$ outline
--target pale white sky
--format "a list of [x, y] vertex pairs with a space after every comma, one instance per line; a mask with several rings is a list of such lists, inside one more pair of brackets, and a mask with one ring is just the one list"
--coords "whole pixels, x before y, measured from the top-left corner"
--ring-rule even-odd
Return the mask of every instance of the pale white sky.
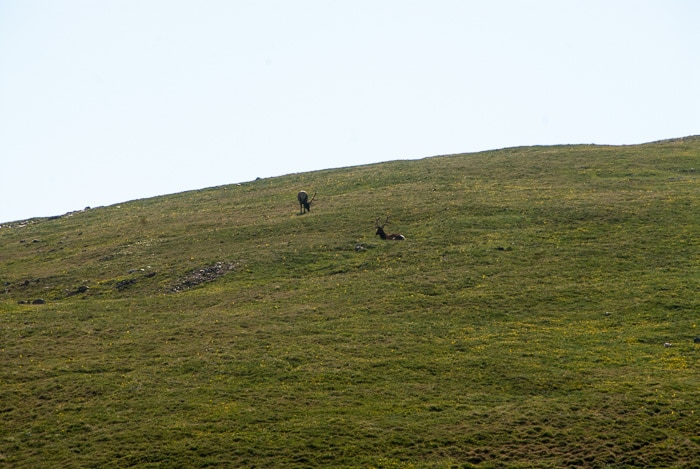
[[344, 1], [278, 0], [0, 0], [0, 222], [52, 215], [124, 201], [292, 173], [386, 161], [536, 144], [633, 144], [700, 133], [700, 2], [693, 0], [511, 0], [360, 0]]

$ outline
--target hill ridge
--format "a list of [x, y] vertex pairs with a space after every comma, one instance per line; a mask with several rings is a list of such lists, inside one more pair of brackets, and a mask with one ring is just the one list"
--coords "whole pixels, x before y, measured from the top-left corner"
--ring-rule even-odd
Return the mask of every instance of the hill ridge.
[[508, 150], [543, 148], [572, 147], [637, 147], [649, 145], [676, 143], [690, 143], [700, 139], [700, 135], [691, 135], [683, 137], [678, 137], [637, 144], [625, 144], [621, 145], [605, 144], [560, 144], [519, 146], [463, 153], [443, 154], [423, 157], [415, 160], [396, 160], [339, 168], [314, 170], [303, 173], [296, 173], [268, 178], [257, 178], [256, 180], [222, 185], [203, 188], [186, 190], [179, 193], [166, 194], [114, 203], [106, 206], [93, 207], [87, 206], [83, 209], [70, 211], [63, 214], [38, 217], [32, 217], [23, 219], [0, 222], [0, 228], [12, 228], [32, 222], [56, 220], [63, 217], [70, 216], [92, 209], [97, 209], [119, 205], [140, 200], [156, 199], [180, 194], [231, 186], [235, 185], [246, 184], [264, 179], [271, 179], [292, 176], [296, 174], [312, 174], [317, 172], [326, 171], [340, 170], [357, 167], [379, 165], [396, 161], [418, 161], [426, 159], [483, 154]]

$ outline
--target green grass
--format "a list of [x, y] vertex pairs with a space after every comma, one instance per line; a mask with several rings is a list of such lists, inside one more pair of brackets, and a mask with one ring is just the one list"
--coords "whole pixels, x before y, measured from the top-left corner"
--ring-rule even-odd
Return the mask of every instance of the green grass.
[[[700, 335], [700, 137], [635, 146], [569, 146], [516, 148], [298, 174], [96, 208], [59, 218], [3, 223], [0, 236], [0, 466], [16, 468], [59, 467], [227, 467], [488, 468], [513, 467], [697, 467], [700, 462], [700, 346], [692, 340]], [[383, 242], [374, 235], [374, 218], [391, 215], [388, 230], [406, 235], [404, 242]], [[233, 268], [177, 293], [172, 289], [219, 262]], [[301, 188], [319, 193], [312, 212], [299, 217], [295, 193]]]

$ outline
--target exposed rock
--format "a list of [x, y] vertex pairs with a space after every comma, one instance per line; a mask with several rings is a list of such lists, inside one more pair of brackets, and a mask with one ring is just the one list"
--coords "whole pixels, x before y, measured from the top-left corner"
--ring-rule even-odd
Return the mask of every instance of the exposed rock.
[[126, 280], [119, 281], [115, 286], [118, 290], [122, 290], [134, 284], [138, 280], [134, 279], [124, 279]]
[[235, 264], [228, 262], [217, 262], [215, 264], [199, 269], [193, 271], [184, 277], [180, 279], [171, 287], [171, 291], [176, 292], [180, 292], [186, 290], [203, 283], [213, 281], [224, 275], [235, 268]]
[[67, 291], [66, 295], [67, 297], [74, 296], [74, 295], [86, 293], [89, 289], [90, 288], [86, 285], [82, 285], [77, 288], [77, 289], [69, 291]]

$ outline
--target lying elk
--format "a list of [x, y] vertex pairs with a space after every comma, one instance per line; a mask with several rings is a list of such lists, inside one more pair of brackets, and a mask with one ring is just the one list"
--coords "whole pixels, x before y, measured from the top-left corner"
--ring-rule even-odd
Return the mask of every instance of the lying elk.
[[311, 206], [316, 196], [315, 192], [313, 196], [310, 201], [308, 195], [306, 191], [300, 191], [297, 196], [300, 206], [300, 215], [307, 212], [305, 211], [310, 211]]
[[375, 226], [377, 229], [376, 234], [380, 236], [381, 239], [386, 240], [405, 240], [405, 236], [401, 234], [391, 233], [389, 234], [385, 233], [384, 228], [389, 221], [389, 217], [386, 217], [384, 224], [380, 225], [379, 222], [379, 218], [378, 216], [375, 222]]

